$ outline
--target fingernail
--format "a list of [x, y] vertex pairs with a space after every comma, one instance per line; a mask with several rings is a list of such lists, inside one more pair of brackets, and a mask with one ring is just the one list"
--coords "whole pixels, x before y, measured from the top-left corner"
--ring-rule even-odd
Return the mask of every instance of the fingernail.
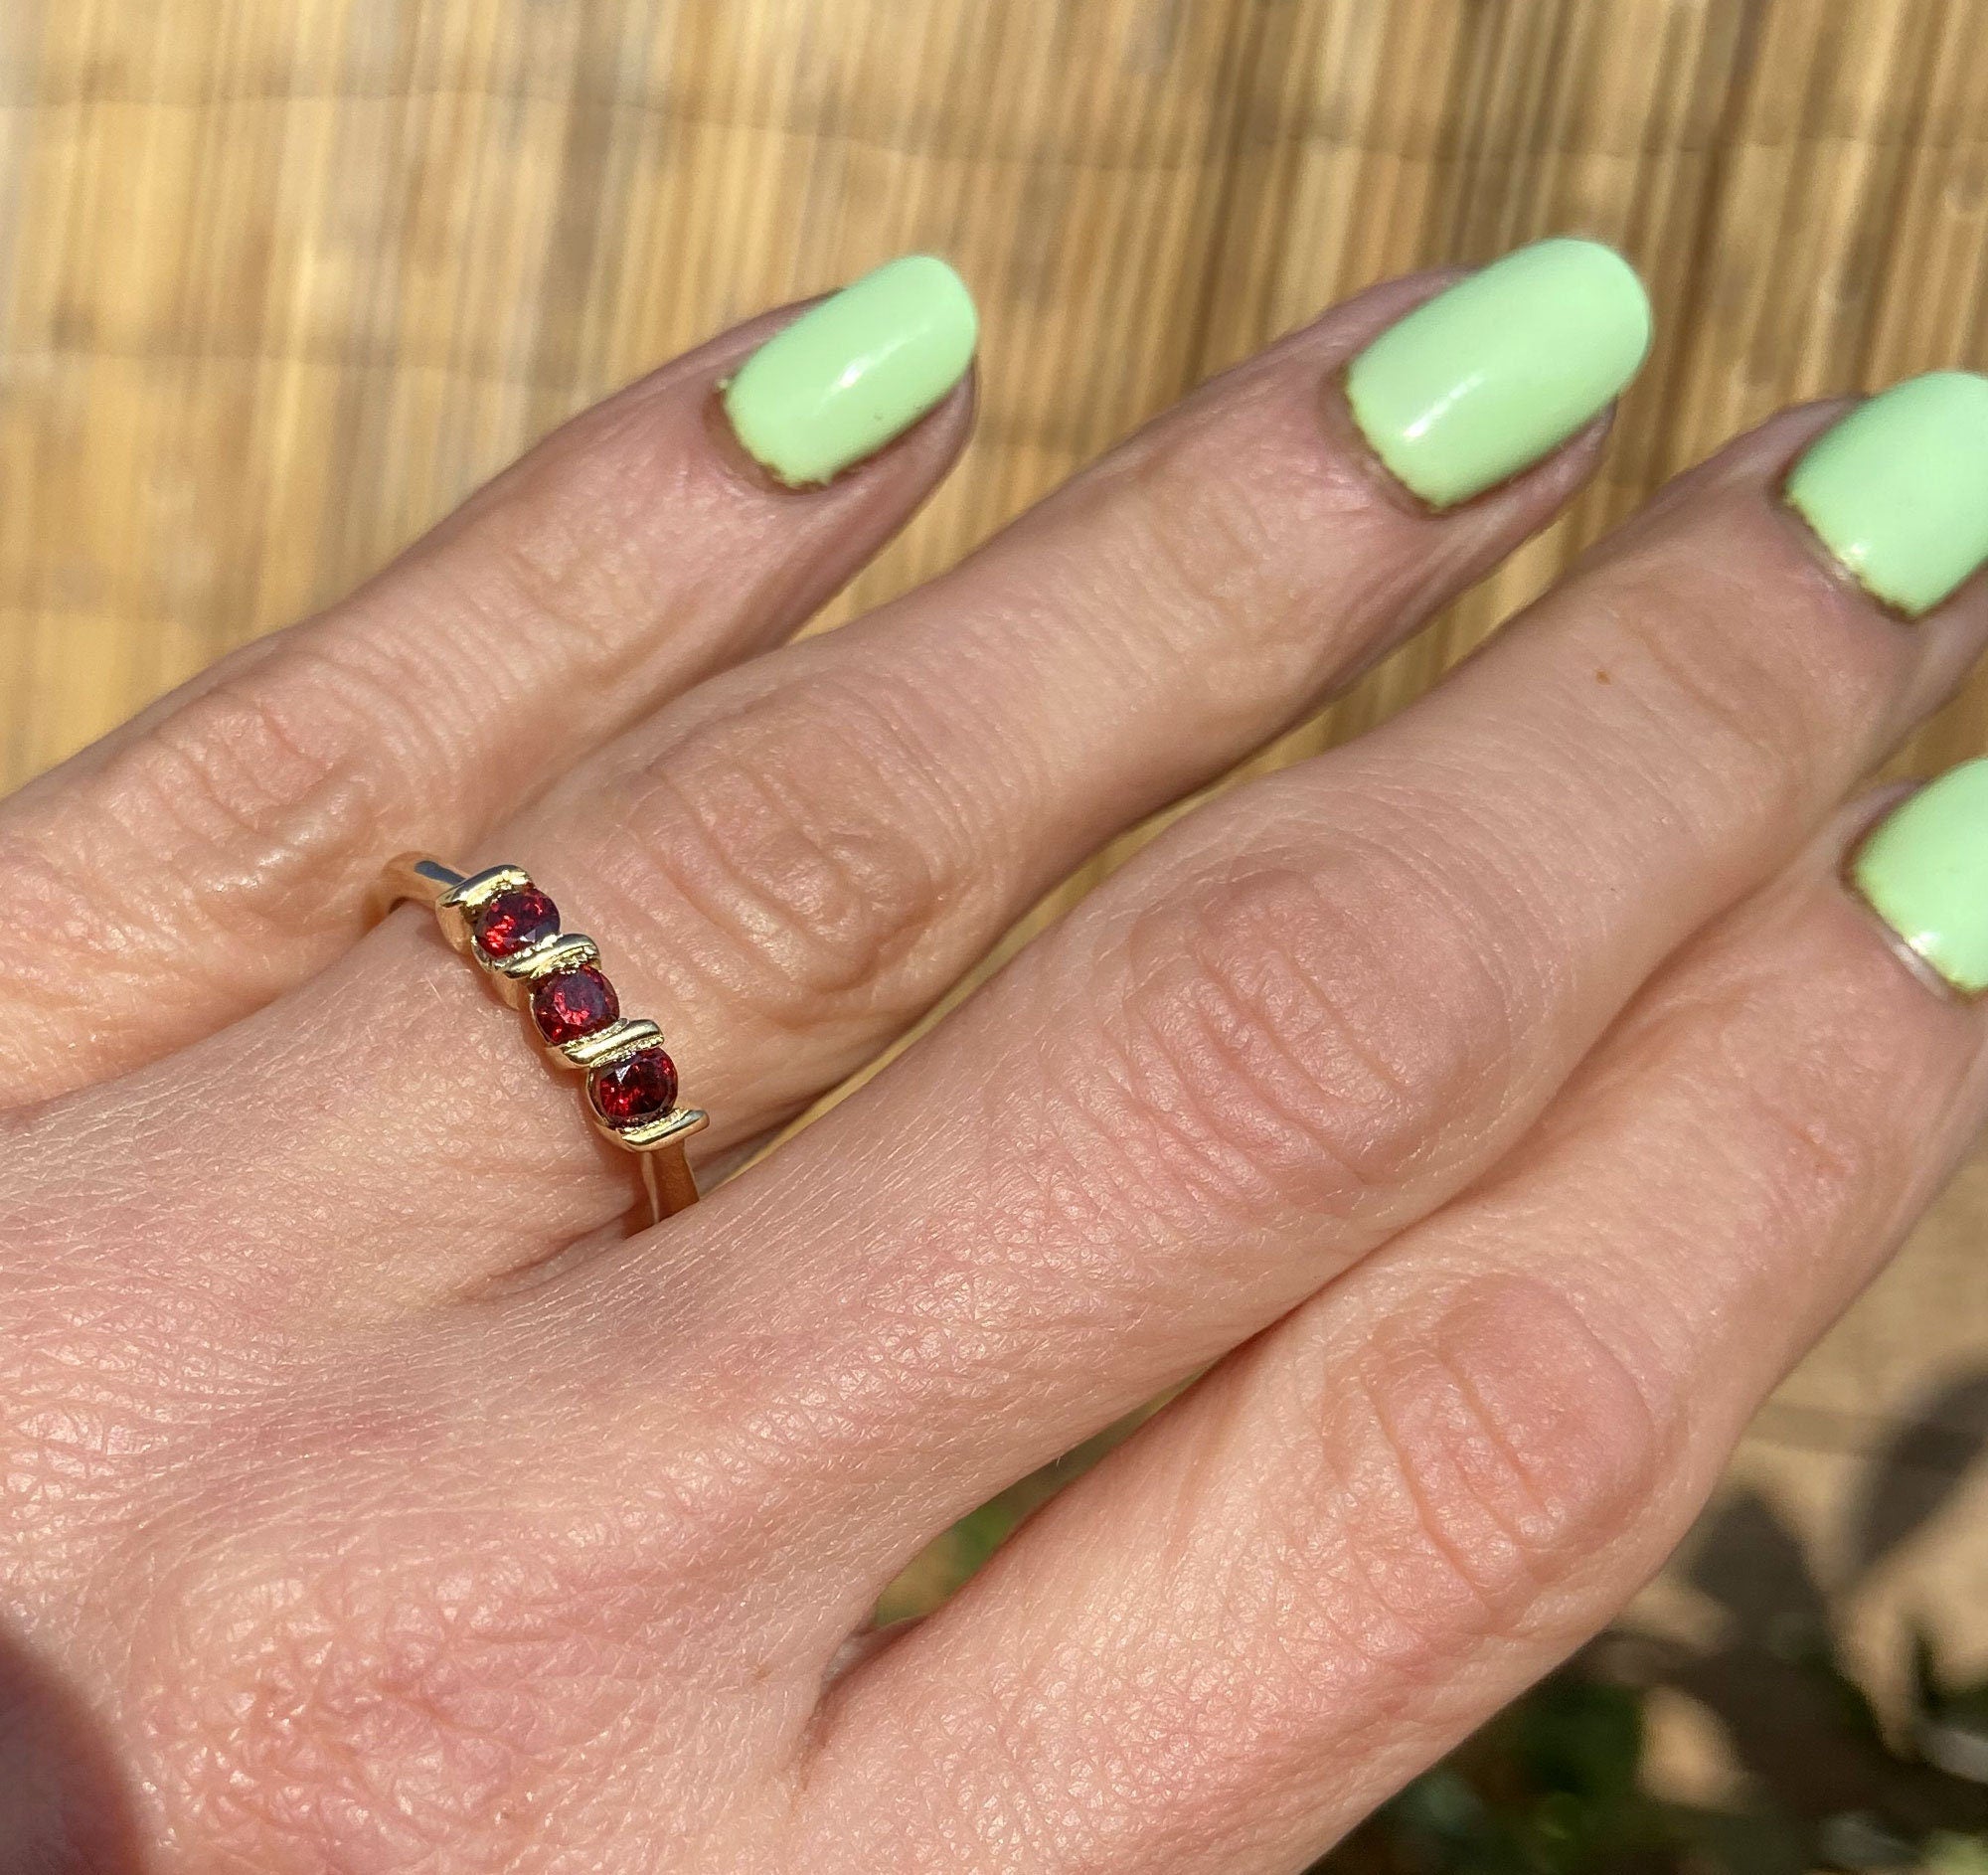
[[1844, 568], [1875, 597], [1914, 617], [1938, 604], [1988, 559], [1988, 379], [1969, 373], [1943, 370], [1907, 380], [1865, 402], [1840, 420], [1807, 449], [1787, 481], [1785, 496]]
[[1849, 874], [1854, 886], [1901, 939], [1955, 989], [1970, 996], [1988, 989], [1988, 758], [1960, 765], [1908, 796], [1867, 837], [1852, 858]]
[[977, 338], [977, 317], [971, 294], [954, 269], [936, 257], [916, 254], [894, 260], [865, 275], [784, 327], [748, 359], [723, 391], [724, 410], [743, 446], [779, 480], [796, 486], [821, 483], [875, 453], [941, 402], [968, 370]]
[[1564, 237], [1518, 249], [1416, 308], [1372, 342], [1353, 362], [1347, 378], [1347, 397], [1360, 427], [1383, 462], [1412, 492], [1439, 509], [1466, 500], [1540, 460], [1597, 416], [1632, 379], [1647, 353], [1651, 328], [1649, 300], [1634, 270], [1611, 248]]

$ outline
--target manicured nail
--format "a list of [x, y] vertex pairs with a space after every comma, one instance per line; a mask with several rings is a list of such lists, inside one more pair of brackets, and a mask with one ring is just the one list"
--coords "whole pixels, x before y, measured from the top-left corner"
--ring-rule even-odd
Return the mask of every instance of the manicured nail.
[[1438, 509], [1463, 501], [1536, 463], [1597, 416], [1632, 379], [1647, 353], [1651, 328], [1649, 300], [1634, 270], [1614, 251], [1595, 243], [1563, 237], [1519, 249], [1417, 307], [1377, 338], [1352, 362], [1346, 388], [1353, 415], [1378, 456], [1408, 489]]
[[1808, 448], [1787, 480], [1786, 497], [1846, 570], [1875, 597], [1915, 617], [1939, 603], [1988, 559], [1988, 377], [1943, 370], [1907, 380], [1865, 402], [1840, 420]]
[[722, 392], [725, 411], [743, 446], [779, 480], [795, 486], [822, 483], [881, 449], [941, 402], [968, 370], [977, 338], [977, 316], [969, 290], [950, 266], [934, 256], [914, 255], [884, 264], [814, 307], [777, 333], [747, 360]]
[[1910, 949], [1959, 992], [1973, 996], [1988, 988], [1988, 758], [1958, 766], [1908, 797], [1867, 837], [1853, 856], [1848, 874], [1859, 892]]

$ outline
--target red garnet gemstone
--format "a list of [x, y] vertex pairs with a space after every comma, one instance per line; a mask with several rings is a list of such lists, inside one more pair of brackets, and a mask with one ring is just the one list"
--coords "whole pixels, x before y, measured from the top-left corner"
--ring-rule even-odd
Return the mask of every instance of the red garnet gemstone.
[[497, 893], [476, 913], [473, 923], [474, 939], [485, 954], [500, 959], [513, 955], [560, 932], [560, 916], [553, 900], [533, 885]]
[[589, 1078], [589, 1093], [596, 1109], [613, 1124], [624, 1125], [666, 1114], [674, 1106], [678, 1090], [678, 1073], [669, 1056], [660, 1047], [646, 1046], [614, 1064], [593, 1070]]
[[583, 966], [555, 973], [537, 984], [531, 1000], [533, 1019], [546, 1042], [558, 1046], [589, 1035], [617, 1020], [619, 1013], [618, 997], [607, 977], [596, 967]]

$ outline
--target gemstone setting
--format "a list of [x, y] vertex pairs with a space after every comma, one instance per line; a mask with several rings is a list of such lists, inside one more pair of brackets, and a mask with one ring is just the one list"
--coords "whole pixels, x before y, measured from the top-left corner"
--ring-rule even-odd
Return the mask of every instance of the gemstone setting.
[[661, 1047], [651, 1045], [640, 1048], [616, 1061], [591, 1070], [587, 1079], [588, 1096], [595, 1109], [612, 1126], [627, 1126], [664, 1115], [674, 1108], [678, 1091], [678, 1075], [673, 1061]]
[[555, 972], [537, 984], [531, 998], [531, 1012], [538, 1031], [547, 1043], [557, 1047], [590, 1035], [616, 1021], [620, 1013], [619, 998], [610, 981], [596, 966], [584, 965]]
[[645, 1192], [651, 1217], [667, 1216], [697, 1201], [696, 1183], [684, 1151], [684, 1141], [710, 1123], [704, 1110], [678, 1105], [679, 1076], [655, 1021], [626, 1015], [592, 938], [565, 930], [559, 908], [522, 867], [507, 863], [465, 876], [422, 854], [402, 855], [388, 868], [387, 886], [405, 888], [394, 895], [430, 903], [450, 944], [473, 960], [501, 1001], [527, 1018], [551, 1065], [581, 1076], [592, 1126], [618, 1145], [643, 1157]]
[[494, 894], [475, 914], [471, 928], [478, 948], [488, 957], [500, 960], [511, 957], [560, 933], [560, 914], [552, 899], [535, 886], [526, 885]]

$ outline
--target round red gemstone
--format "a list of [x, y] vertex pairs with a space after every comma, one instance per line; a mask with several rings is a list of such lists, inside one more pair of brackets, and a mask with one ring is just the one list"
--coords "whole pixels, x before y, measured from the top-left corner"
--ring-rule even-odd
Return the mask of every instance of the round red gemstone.
[[589, 1093], [596, 1109], [611, 1122], [623, 1125], [665, 1114], [675, 1106], [678, 1089], [678, 1073], [669, 1056], [659, 1047], [643, 1047], [617, 1063], [593, 1070], [589, 1078]]
[[537, 984], [530, 1002], [535, 1023], [547, 1042], [556, 1046], [587, 1036], [615, 1021], [619, 1014], [618, 996], [608, 979], [598, 968], [583, 966], [555, 973]]
[[560, 932], [560, 915], [552, 899], [532, 885], [497, 893], [474, 915], [473, 932], [478, 946], [491, 958], [509, 957]]

